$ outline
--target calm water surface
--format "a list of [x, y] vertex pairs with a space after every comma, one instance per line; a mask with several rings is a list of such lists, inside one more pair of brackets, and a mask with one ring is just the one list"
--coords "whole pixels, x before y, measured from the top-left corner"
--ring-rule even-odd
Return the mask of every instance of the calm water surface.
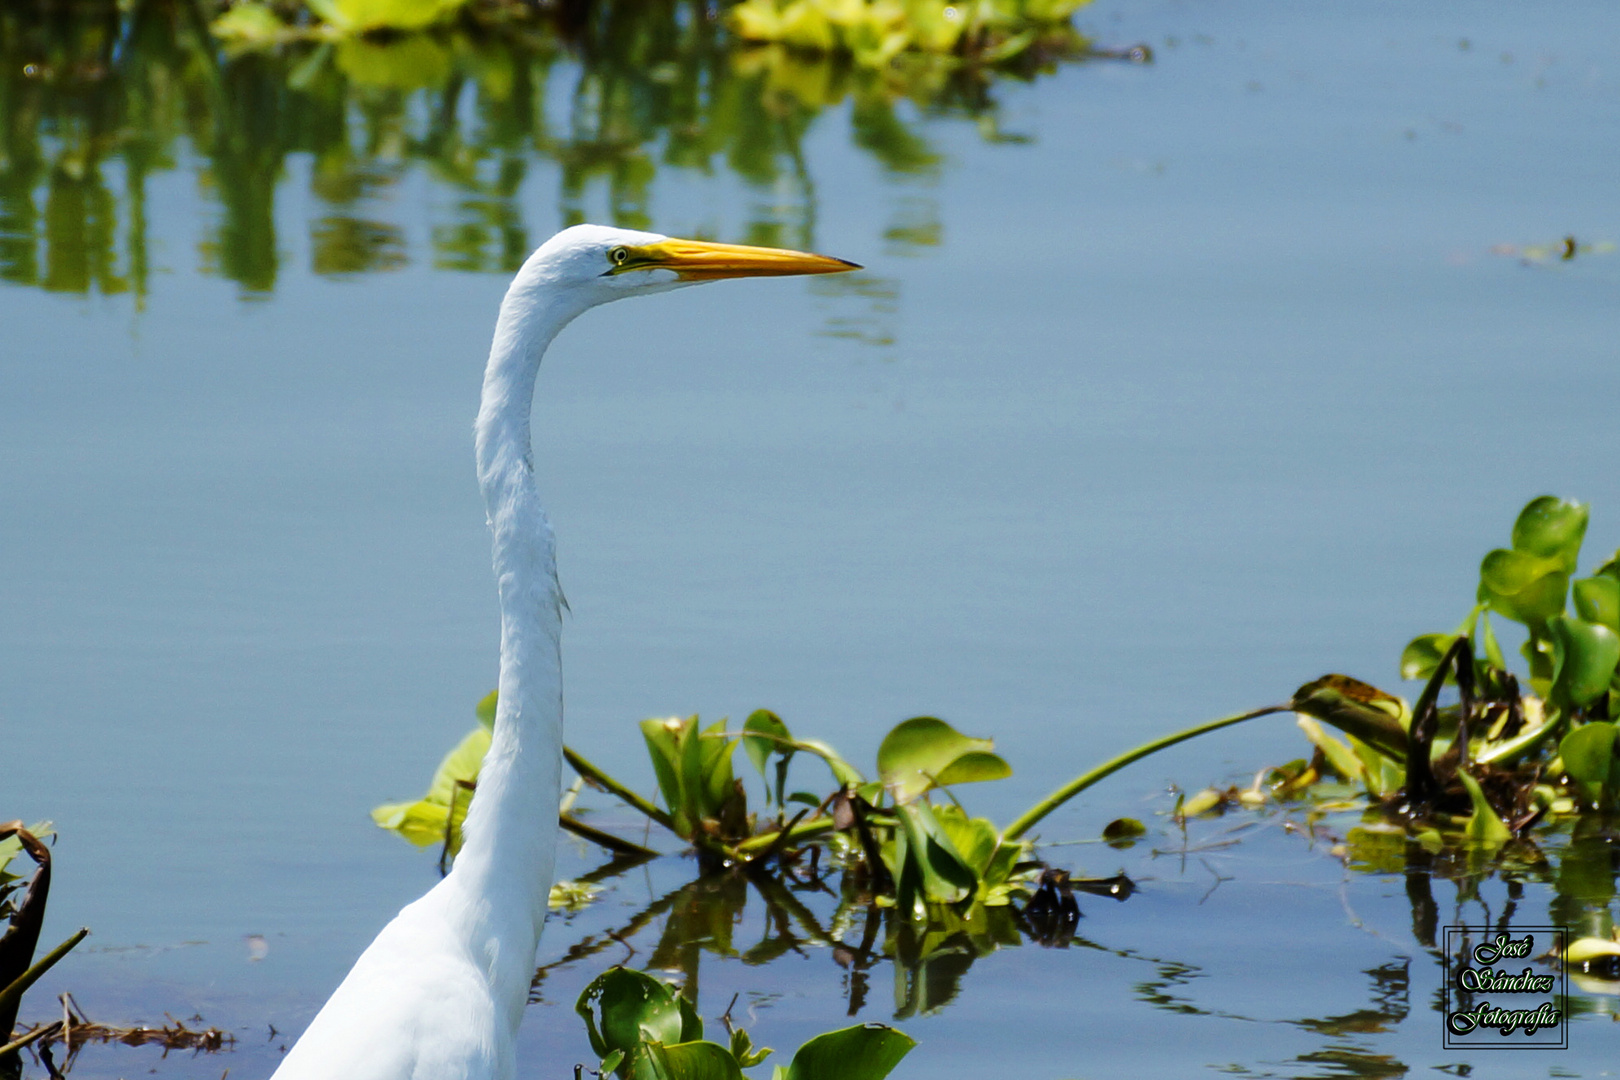
[[[1465, 613], [1481, 553], [1502, 542], [1521, 503], [1545, 491], [1594, 501], [1588, 560], [1620, 543], [1614, 348], [1620, 255], [1524, 259], [1492, 248], [1620, 240], [1620, 15], [1609, 5], [1427, 7], [1374, 2], [1293, 8], [1237, 1], [1098, 3], [1076, 19], [1102, 45], [1151, 44], [1154, 64], [1070, 63], [1031, 84], [998, 82], [993, 120], [899, 104], [910, 143], [843, 103], [805, 112], [795, 154], [762, 171], [738, 151], [625, 179], [518, 141], [457, 177], [391, 150], [434, 130], [424, 102], [376, 128], [337, 192], [327, 158], [291, 151], [258, 202], [185, 138], [140, 177], [144, 244], [132, 245], [130, 154], [102, 166], [119, 220], [108, 266], [69, 266], [43, 226], [7, 225], [12, 284], [0, 287], [1, 721], [14, 760], [1, 817], [52, 818], [61, 834], [48, 937], [90, 924], [96, 934], [49, 984], [106, 1018], [202, 1014], [244, 1039], [230, 1060], [158, 1060], [125, 1050], [83, 1060], [85, 1074], [265, 1075], [285, 1031], [298, 1031], [381, 923], [434, 879], [433, 861], [370, 824], [373, 804], [414, 795], [495, 679], [496, 607], [469, 437], [482, 364], [508, 264], [573, 217], [807, 245], [867, 264], [852, 280], [730, 283], [587, 314], [548, 355], [536, 408], [536, 461], [561, 546], [570, 742], [613, 773], [652, 786], [635, 720], [672, 713], [739, 717], [763, 705], [864, 763], [894, 721], [925, 712], [996, 739], [1017, 777], [972, 793], [972, 809], [1003, 821], [1085, 765], [1175, 726], [1272, 701], [1328, 669], [1395, 687], [1399, 644]], [[903, 1075], [1050, 1075], [1347, 1075], [1608, 1075], [1615, 1042], [1603, 996], [1587, 995], [1567, 1052], [1471, 1056], [1440, 1050], [1437, 960], [1419, 941], [1403, 876], [1357, 872], [1268, 819], [1236, 847], [1157, 857], [1183, 840], [1170, 831], [1131, 851], [1053, 847], [1053, 861], [1142, 880], [1129, 904], [1090, 900], [1079, 943], [1002, 950], [910, 1004], [886, 961], [871, 969], [862, 1018], [900, 1021], [920, 1042]], [[702, 963], [701, 1008], [713, 1017], [739, 992], [762, 1043], [786, 1049], [847, 1015], [855, 978], [817, 944], [761, 968], [740, 954], [774, 931], [755, 895]], [[1301, 754], [1298, 732], [1279, 719], [1225, 732], [1119, 775], [1045, 824], [1047, 840], [1089, 839], [1112, 816], [1164, 811], [1167, 781], [1196, 786]], [[572, 998], [614, 951], [550, 975], [526, 1028], [531, 1076], [562, 1076], [588, 1054]], [[691, 867], [671, 859], [617, 876], [604, 900], [546, 937], [544, 962], [686, 884]], [[1507, 887], [1435, 881], [1442, 919], [1500, 917]], [[1546, 921], [1551, 889], [1531, 880], [1515, 902], [1522, 922]], [[558, 89], [540, 120], [562, 131], [571, 105]], [[546, 86], [571, 87], [579, 67], [563, 57]], [[663, 923], [632, 939], [645, 966]], [[13, 181], [44, 207], [48, 179]]]

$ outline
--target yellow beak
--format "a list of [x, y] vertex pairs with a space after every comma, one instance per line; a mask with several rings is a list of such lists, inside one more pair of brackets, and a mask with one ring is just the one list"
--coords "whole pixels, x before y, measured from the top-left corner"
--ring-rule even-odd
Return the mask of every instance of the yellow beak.
[[674, 270], [684, 280], [700, 281], [739, 277], [840, 273], [862, 269], [859, 265], [845, 260], [791, 250], [680, 239], [670, 239], [655, 244], [623, 248], [624, 256], [621, 260], [615, 255], [614, 272], [654, 269]]

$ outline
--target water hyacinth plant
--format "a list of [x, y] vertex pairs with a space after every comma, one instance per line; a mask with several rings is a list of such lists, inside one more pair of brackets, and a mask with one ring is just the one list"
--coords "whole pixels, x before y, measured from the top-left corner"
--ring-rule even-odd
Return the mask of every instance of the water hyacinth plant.
[[[748, 1033], [724, 1018], [729, 1040], [726, 1044], [703, 1040], [704, 1024], [692, 1003], [675, 986], [633, 969], [615, 966], [593, 980], [579, 996], [575, 1009], [585, 1022], [593, 1052], [601, 1059], [597, 1072], [604, 1077], [611, 1073], [621, 1080], [743, 1080], [743, 1069], [756, 1067], [774, 1052], [768, 1048], [755, 1048]], [[882, 1024], [864, 1024], [825, 1033], [803, 1043], [786, 1066], [774, 1066], [772, 1080], [882, 1080], [916, 1044], [902, 1032]]]

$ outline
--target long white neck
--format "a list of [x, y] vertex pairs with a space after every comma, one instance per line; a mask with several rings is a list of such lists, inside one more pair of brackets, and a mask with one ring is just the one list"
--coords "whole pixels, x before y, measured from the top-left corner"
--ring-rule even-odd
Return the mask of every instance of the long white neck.
[[476, 430], [477, 468], [493, 538], [493, 558], [502, 615], [498, 706], [492, 740], [463, 829], [464, 843], [445, 885], [473, 900], [468, 943], [490, 975], [500, 1001], [514, 1004], [514, 1024], [525, 1000], [553, 876], [563, 740], [563, 704], [560, 659], [561, 595], [557, 581], [554, 540], [533, 479], [530, 420], [534, 387], [542, 355], [552, 339], [582, 307], [521, 284], [527, 277], [521, 273], [503, 301], [485, 377]]

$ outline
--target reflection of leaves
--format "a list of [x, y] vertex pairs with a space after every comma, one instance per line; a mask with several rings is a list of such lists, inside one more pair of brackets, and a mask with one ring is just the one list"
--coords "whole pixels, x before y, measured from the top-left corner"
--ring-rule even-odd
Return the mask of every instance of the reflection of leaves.
[[851, 117], [856, 144], [872, 152], [890, 172], [905, 175], [932, 175], [938, 171], [941, 161], [940, 156], [930, 148], [925, 140], [902, 123], [896, 114], [892, 102], [877, 96], [865, 96], [856, 100]]
[[[223, 53], [189, 5], [138, 3], [123, 14], [116, 0], [82, 0], [73, 19], [54, 18], [29, 5], [0, 9], [0, 279], [67, 291], [144, 292], [148, 276], [144, 183], [152, 172], [197, 159], [202, 199], [215, 207], [198, 252], [200, 267], [258, 293], [272, 289], [284, 258], [275, 203], [290, 157], [315, 161], [309, 184], [320, 207], [308, 222], [316, 273], [356, 273], [394, 268], [413, 255], [402, 237], [426, 234], [437, 267], [473, 272], [510, 272], [534, 242], [519, 193], [531, 184], [536, 158], [561, 165], [559, 208], [565, 222], [593, 218], [641, 228], [656, 222], [653, 179], [659, 170], [731, 171], [752, 189], [737, 238], [772, 245], [814, 248], [815, 168], [804, 152], [806, 136], [822, 112], [852, 101], [852, 137], [895, 178], [931, 178], [943, 166], [924, 129], [938, 117], [989, 118], [984, 137], [994, 139], [993, 79], [1034, 76], [1046, 64], [1032, 47], [1014, 66], [986, 67], [943, 56], [902, 58], [880, 72], [774, 47], [739, 48], [697, 0], [604, 0], [556, 13], [559, 27], [476, 33], [443, 25], [428, 33], [297, 41], [300, 31], [240, 35]], [[429, 202], [427, 228], [402, 228], [379, 196], [419, 167], [455, 193]], [[935, 207], [917, 201], [891, 223], [885, 237], [896, 250], [915, 253], [937, 244], [943, 231]], [[355, 28], [398, 0], [325, 0], [329, 20]], [[872, 315], [831, 329], [870, 342], [891, 342], [894, 328], [876, 308]], [[278, 5], [238, 4], [238, 24], [278, 17]], [[414, 12], [453, 8], [457, 0], [408, 0]], [[576, 61], [556, 76], [565, 41]], [[567, 107], [546, 107], [559, 86]]]
[[406, 263], [403, 234], [398, 227], [383, 223], [344, 217], [327, 217], [315, 223], [311, 233], [313, 270], [319, 274], [345, 274], [396, 269]]
[[1389, 1032], [1405, 1020], [1409, 1012], [1409, 961], [1403, 959], [1364, 972], [1373, 979], [1373, 1006], [1345, 1014], [1318, 1019], [1302, 1019], [1294, 1022], [1300, 1027], [1319, 1035], [1334, 1037]]

